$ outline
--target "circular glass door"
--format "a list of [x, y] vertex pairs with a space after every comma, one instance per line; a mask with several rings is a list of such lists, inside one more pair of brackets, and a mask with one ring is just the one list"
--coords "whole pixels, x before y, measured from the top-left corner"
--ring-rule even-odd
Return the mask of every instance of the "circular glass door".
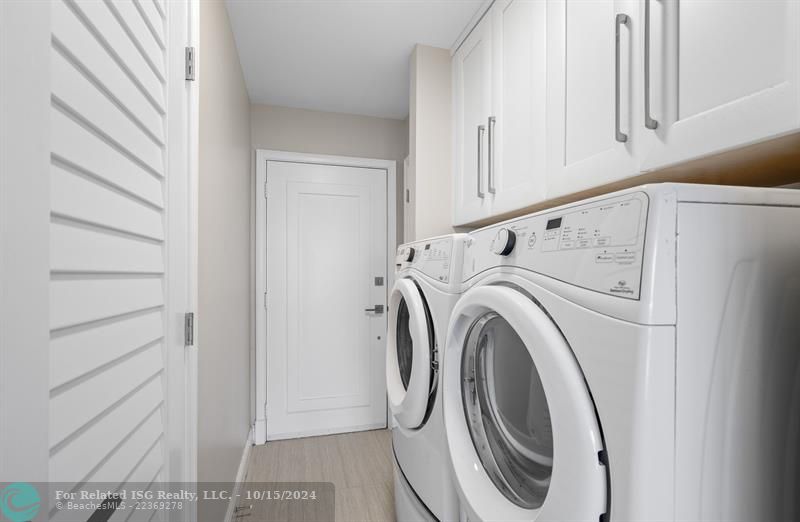
[[435, 383], [434, 372], [432, 366], [435, 362], [435, 344], [432, 321], [427, 305], [418, 286], [410, 279], [405, 278], [397, 281], [391, 295], [389, 303], [389, 321], [387, 339], [386, 370], [387, 392], [392, 413], [401, 426], [411, 429], [419, 428], [425, 422]]
[[524, 343], [505, 319], [496, 313], [490, 312], [476, 319], [470, 329], [462, 356], [462, 396], [469, 432], [480, 459], [494, 485], [512, 502], [521, 507], [531, 509], [541, 507], [547, 494], [553, 467], [553, 437], [548, 403], [538, 371]]
[[401, 297], [398, 307], [396, 325], [396, 355], [400, 377], [403, 387], [407, 390], [411, 376], [413, 360], [413, 350], [414, 342], [411, 334], [410, 315], [407, 303], [405, 299]]
[[546, 520], [597, 520], [607, 509], [607, 468], [598, 456], [604, 448], [595, 409], [582, 372], [566, 340], [549, 315], [528, 295], [506, 286], [487, 285], [471, 289], [456, 304], [451, 317], [444, 356], [443, 407], [448, 448], [462, 503], [470, 519], [519, 521]]

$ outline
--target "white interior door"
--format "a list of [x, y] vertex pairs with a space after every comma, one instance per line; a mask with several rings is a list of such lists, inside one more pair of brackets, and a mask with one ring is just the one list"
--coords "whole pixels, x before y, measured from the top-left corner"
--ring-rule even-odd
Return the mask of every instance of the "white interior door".
[[[386, 406], [384, 360], [386, 314], [366, 310], [386, 305], [387, 247], [387, 171], [382, 169], [267, 160], [266, 304], [267, 440], [386, 427]], [[378, 277], [383, 278], [383, 285], [375, 284]]]
[[101, 482], [120, 484], [130, 482], [193, 481], [194, 432], [186, 400], [191, 404], [194, 351], [184, 350], [183, 313], [191, 310], [194, 297], [192, 171], [193, 109], [196, 87], [185, 81], [183, 68], [184, 48], [189, 44], [192, 2], [134, 1], [55, 1], [51, 3], [52, 45], [50, 59], [52, 102], [50, 117], [51, 161], [50, 191], [49, 394], [49, 481], [70, 483]]

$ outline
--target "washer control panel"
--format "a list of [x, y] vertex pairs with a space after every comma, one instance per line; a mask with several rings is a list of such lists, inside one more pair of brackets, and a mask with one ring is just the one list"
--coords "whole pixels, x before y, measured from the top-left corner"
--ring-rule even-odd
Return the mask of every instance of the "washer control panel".
[[[633, 299], [640, 298], [641, 269], [648, 209], [648, 196], [644, 193], [638, 192], [551, 211], [547, 211], [472, 232], [465, 245], [463, 275], [464, 282], [483, 271], [498, 266], [514, 266], [524, 268], [572, 284], [611, 295]], [[509, 246], [509, 237], [516, 238]]]
[[442, 238], [403, 245], [398, 248], [395, 265], [396, 272], [408, 268], [414, 268], [434, 279], [446, 283], [450, 283], [451, 260], [453, 252], [453, 238]]

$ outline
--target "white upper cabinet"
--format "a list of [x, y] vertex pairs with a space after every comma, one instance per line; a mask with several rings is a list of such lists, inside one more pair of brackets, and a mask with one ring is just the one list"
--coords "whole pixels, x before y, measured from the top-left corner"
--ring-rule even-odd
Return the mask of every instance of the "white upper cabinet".
[[546, 134], [546, 2], [527, 0], [497, 0], [453, 56], [453, 81], [455, 152], [454, 165], [454, 225], [461, 225], [520, 208], [545, 198]]
[[637, 174], [640, 166], [636, 156], [643, 133], [639, 126], [640, 112], [635, 87], [639, 77], [637, 24], [639, 4], [634, 1], [593, 0], [563, 0], [550, 3], [548, 17], [548, 136], [550, 141], [548, 159], [548, 197], [557, 197]]
[[454, 133], [454, 224], [458, 225], [478, 220], [489, 214], [490, 202], [487, 198], [487, 123], [491, 105], [492, 55], [492, 27], [491, 18], [487, 14], [464, 42], [454, 56], [452, 61]]
[[494, 24], [492, 113], [487, 123], [488, 151], [488, 189], [491, 194], [493, 214], [508, 212], [545, 199], [546, 141], [546, 2], [525, 0], [497, 0], [491, 12]]
[[651, 117], [654, 121], [651, 146], [644, 156], [643, 169], [650, 170], [783, 134], [800, 127], [800, 92], [798, 78], [800, 59], [800, 3], [796, 0], [729, 1], [709, 0], [645, 0], [650, 15], [642, 21], [650, 48], [650, 56], [643, 70], [651, 75], [649, 86], [642, 85], [644, 95], [649, 96]]
[[470, 224], [550, 200], [613, 184], [634, 183], [630, 178], [707, 156], [800, 131], [800, 0], [496, 0], [453, 56], [455, 154], [454, 225]]

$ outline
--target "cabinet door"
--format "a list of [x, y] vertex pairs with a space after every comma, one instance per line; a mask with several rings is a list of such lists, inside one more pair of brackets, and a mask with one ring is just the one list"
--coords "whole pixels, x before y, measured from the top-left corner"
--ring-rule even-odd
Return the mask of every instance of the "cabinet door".
[[488, 154], [487, 180], [489, 192], [493, 191], [492, 214], [500, 214], [545, 200], [546, 137], [546, 2], [525, 0], [497, 0], [492, 9], [493, 27], [493, 122], [487, 122]]
[[650, 30], [651, 61], [648, 68], [651, 75], [650, 95], [652, 115], [659, 123], [652, 132], [652, 147], [645, 156], [643, 167], [648, 170], [754, 142], [796, 129], [800, 126], [800, 83], [798, 77], [800, 58], [800, 3], [796, 0], [742, 0], [734, 2], [722, 2], [718, 0], [643, 0], [650, 2]]
[[[635, 89], [641, 74], [638, 29], [639, 3], [634, 1], [594, 0], [555, 0], [548, 5], [548, 172], [547, 185], [548, 197], [556, 197], [615, 181], [638, 173], [639, 167], [636, 155], [643, 132], [640, 122], [640, 107]], [[627, 23], [618, 23], [618, 15], [627, 15]], [[619, 55], [619, 73], [615, 70]]]
[[453, 96], [455, 124], [454, 153], [454, 225], [460, 225], [480, 219], [489, 215], [490, 203], [487, 190], [486, 125], [490, 110], [491, 94], [491, 49], [492, 45], [491, 36], [492, 30], [491, 17], [486, 15], [461, 46], [453, 57]]

